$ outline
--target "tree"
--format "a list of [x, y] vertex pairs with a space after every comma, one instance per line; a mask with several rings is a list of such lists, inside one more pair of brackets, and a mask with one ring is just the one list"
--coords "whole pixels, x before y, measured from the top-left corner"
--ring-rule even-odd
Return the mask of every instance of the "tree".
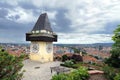
[[23, 75], [23, 71], [21, 71], [22, 66], [23, 68], [23, 63], [22, 62], [24, 59], [24, 55], [22, 55], [18, 57], [11, 55], [4, 51], [0, 51], [0, 80], [21, 80], [21, 79]]
[[104, 47], [100, 45], [98, 48], [100, 52], [103, 48]]
[[81, 56], [77, 54], [73, 54], [71, 58], [73, 60], [76, 62], [83, 62], [83, 60], [82, 56]]
[[64, 61], [68, 60], [68, 56], [64, 54], [62, 57], [62, 61], [64, 62]]
[[114, 34], [112, 38], [112, 39], [114, 42], [113, 47], [112, 45], [112, 50], [110, 52], [111, 54], [110, 59], [109, 57], [106, 61], [107, 64], [113, 67], [115, 67], [120, 68], [120, 25], [118, 25], [118, 27], [114, 30]]
[[114, 77], [114, 80], [120, 80], [120, 73], [116, 73], [118, 74]]
[[80, 49], [73, 47], [70, 48], [73, 49], [74, 53], [80, 53]]
[[86, 67], [82, 67], [81, 65], [81, 67], [75, 70], [72, 70], [70, 73], [66, 74], [62, 73], [57, 75], [52, 76], [52, 79], [50, 80], [88, 80], [88, 79], [90, 75], [89, 76], [88, 71]]

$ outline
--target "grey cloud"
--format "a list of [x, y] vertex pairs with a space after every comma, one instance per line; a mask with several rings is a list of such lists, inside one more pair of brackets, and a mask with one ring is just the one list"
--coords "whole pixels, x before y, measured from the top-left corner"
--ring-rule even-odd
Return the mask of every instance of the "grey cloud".
[[16, 20], [20, 18], [20, 15], [16, 15], [14, 16], [9, 16], [8, 18], [15, 21]]
[[64, 13], [68, 12], [65, 10], [58, 10], [58, 14], [56, 15], [56, 19], [58, 20], [54, 21], [58, 24], [54, 27], [56, 27], [55, 30], [57, 32], [62, 32], [67, 33], [68, 32], [72, 32], [72, 29], [70, 27], [70, 23], [71, 23], [69, 19], [68, 21], [67, 17], [66, 19]]
[[[33, 3], [26, 1], [18, 1], [17, 5], [15, 6], [9, 4], [4, 2], [5, 3], [0, 2], [0, 38], [6, 39], [5, 38], [9, 40], [9, 39], [17, 42], [18, 41], [25, 41], [25, 33], [32, 30], [30, 29], [34, 28], [33, 27], [36, 21], [32, 22], [32, 20], [29, 24], [27, 23], [17, 23], [17, 21], [14, 21], [20, 18], [20, 15], [16, 15], [9, 17], [9, 18], [13, 19], [13, 21], [6, 19], [5, 20], [5, 16], [8, 14], [8, 10], [12, 10], [16, 8], [14, 7], [19, 7], [25, 9], [22, 11], [26, 10], [31, 11], [33, 12], [33, 16], [39, 16], [41, 13], [42, 8], [47, 11], [57, 11], [56, 19], [55, 20], [51, 20], [51, 22], [55, 22], [57, 24], [53, 25], [52, 26], [53, 30], [57, 33], [65, 33], [61, 36], [65, 36], [60, 38], [62, 39], [60, 40], [67, 39], [72, 39], [73, 37], [74, 36], [76, 40], [80, 38], [75, 34], [75, 35], [70, 35], [68, 34], [71, 33], [76, 33], [78, 34], [84, 32], [82, 33], [87, 33], [87, 30], [88, 32], [90, 28], [95, 28], [90, 25], [90, 23], [93, 24], [88, 20], [92, 20], [93, 18], [93, 21], [96, 27], [99, 27], [95, 29], [97, 30], [89, 33], [88, 33], [89, 35], [87, 36], [90, 36], [94, 34], [112, 34], [114, 29], [116, 28], [118, 24], [120, 24], [119, 20], [113, 21], [112, 22], [112, 18], [110, 22], [108, 19], [110, 19], [111, 16], [106, 16], [106, 13], [109, 13], [109, 10], [113, 9], [114, 12], [114, 8], [112, 7], [115, 7], [117, 3], [111, 4], [113, 5], [105, 6], [104, 5], [102, 6], [97, 2], [94, 3], [94, 0], [93, 3], [91, 3], [95, 5], [89, 6], [91, 5], [86, 5], [89, 3], [80, 3], [80, 5], [79, 5], [76, 3], [74, 3], [74, 6], [71, 2], [72, 6], [71, 4], [72, 7], [69, 6], [69, 7], [65, 4], [66, 5], [61, 4], [60, 3], [58, 7], [54, 7], [58, 5], [56, 4], [53, 7], [48, 7], [50, 6], [49, 3], [45, 3], [45, 4], [49, 4], [42, 7], [36, 7], [34, 3], [34, 6]], [[89, 7], [90, 7], [96, 8], [101, 10], [95, 13], [96, 14], [90, 12], [89, 13]], [[74, 23], [74, 19], [75, 21], [77, 19], [83, 19], [83, 22], [79, 21], [81, 22], [78, 21], [78, 25], [77, 23]], [[65, 14], [66, 15], [69, 14], [71, 12], [71, 14], [71, 16], [70, 16], [67, 16], [72, 18], [66, 18]], [[80, 13], [79, 10], [83, 10], [83, 14]], [[88, 39], [94, 39], [94, 37], [88, 37]], [[71, 27], [73, 21], [74, 25], [76, 26], [72, 27]], [[105, 22], [106, 23], [102, 25], [101, 21]], [[87, 14], [91, 14], [90, 16], [86, 16]], [[96, 36], [95, 35], [96, 39], [100, 39]], [[97, 19], [95, 20], [94, 21], [94, 16]], [[57, 4], [59, 2], [59, 1], [56, 0]], [[103, 27], [104, 29], [105, 30], [101, 30]], [[100, 26], [104, 26], [100, 28], [99, 28]], [[66, 37], [66, 35], [68, 35], [70, 36]], [[64, 7], [60, 6], [63, 5]], [[73, 17], [72, 15], [76, 15], [74, 16]], [[74, 10], [73, 11], [72, 13], [71, 11]], [[78, 17], [75, 17], [77, 16], [78, 14]], [[88, 28], [86, 27], [87, 25], [88, 27]], [[77, 37], [76, 39], [75, 37]], [[86, 37], [85, 39], [87, 39]], [[100, 38], [101, 40], [101, 37]]]
[[16, 7], [9, 4], [4, 2], [5, 3], [0, 2], [0, 8], [9, 8], [10, 9]]
[[8, 13], [9, 12], [5, 9], [4, 8], [0, 9], [0, 18], [5, 18], [5, 17]]
[[3, 19], [5, 20], [1, 20], [0, 23], [0, 38], [4, 40], [8, 40], [8, 42], [13, 42], [11, 41], [15, 42], [19, 42], [18, 43], [23, 41], [24, 43], [25, 41], [25, 33], [29, 32], [29, 30], [30, 32], [34, 24], [33, 23], [29, 24], [22, 24], [7, 20]]
[[114, 22], [110, 22], [105, 25], [106, 27], [105, 28], [106, 32], [104, 33], [112, 34], [115, 29], [116, 27], [117, 29], [117, 27], [120, 23], [120, 21], [112, 21]]
[[13, 31], [17, 31], [15, 32], [19, 31], [23, 31], [22, 32], [29, 30], [30, 31], [32, 29], [33, 25], [33, 23], [27, 24], [23, 24], [15, 22], [10, 20], [4, 19], [0, 19], [0, 30], [6, 30], [10, 31], [8, 30]]
[[18, 5], [25, 9], [36, 9], [36, 8], [32, 3], [28, 2], [19, 2]]
[[15, 17], [16, 20], [20, 18], [19, 14], [18, 16], [17, 14]]

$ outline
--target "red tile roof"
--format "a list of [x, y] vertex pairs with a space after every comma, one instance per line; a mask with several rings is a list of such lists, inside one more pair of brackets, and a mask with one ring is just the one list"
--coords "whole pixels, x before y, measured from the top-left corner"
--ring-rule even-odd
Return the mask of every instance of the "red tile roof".
[[93, 62], [97, 62], [97, 59], [91, 56], [87, 55], [83, 56], [83, 62], [88, 62], [92, 61]]

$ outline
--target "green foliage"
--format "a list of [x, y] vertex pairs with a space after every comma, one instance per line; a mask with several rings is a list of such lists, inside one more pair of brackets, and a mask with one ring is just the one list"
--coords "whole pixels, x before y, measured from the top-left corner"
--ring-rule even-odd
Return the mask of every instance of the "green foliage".
[[80, 67], [83, 63], [82, 62], [76, 63], [74, 63], [74, 60], [69, 60], [59, 65], [63, 66], [76, 69]]
[[22, 62], [24, 58], [24, 55], [22, 55], [19, 57], [13, 56], [9, 54], [6, 52], [4, 52], [0, 51], [0, 80], [21, 80], [22, 76], [23, 76], [23, 72], [21, 70], [22, 66], [23, 68], [23, 63]]
[[67, 55], [63, 55], [62, 58], [63, 63], [64, 61], [68, 60], [68, 56]]
[[120, 26], [119, 24], [116, 30], [114, 30], [114, 37], [113, 35], [112, 39], [114, 42], [113, 47], [112, 45], [112, 49], [110, 53], [111, 53], [111, 57], [106, 60], [105, 62], [110, 66], [120, 68]]
[[100, 45], [99, 47], [99, 51], [103, 49], [103, 46]]
[[54, 75], [52, 78], [52, 80], [87, 80], [89, 77], [89, 75], [87, 71], [87, 68], [83, 67], [78, 68], [80, 69], [75, 70], [68, 74], [64, 74]]
[[3, 46], [0, 46], [0, 50], [1, 52], [6, 51], [1, 47]]
[[84, 63], [80, 62], [73, 65], [74, 68], [79, 68], [81, 65], [82, 67], [82, 64]]
[[105, 77], [109, 80], [115, 80], [113, 78], [115, 77], [116, 73], [115, 74], [115, 69], [112, 67], [106, 66], [102, 68], [104, 69], [103, 70], [105, 74]]
[[120, 73], [118, 73], [114, 78], [114, 80], [120, 80]]
[[0, 52], [2, 50], [2, 46], [0, 46]]
[[71, 58], [73, 60], [76, 62], [83, 62], [83, 60], [82, 56], [81, 56], [77, 54], [73, 54]]
[[89, 76], [88, 71], [87, 73], [87, 68], [81, 66], [79, 69], [75, 70], [71, 73], [69, 74], [74, 75], [70, 77], [72, 77], [72, 80], [86, 80]]
[[71, 68], [78, 68], [73, 66], [74, 65], [74, 61], [72, 60], [68, 60], [63, 63], [59, 65]]
[[72, 66], [74, 63], [73, 64], [72, 60], [68, 60], [63, 63], [66, 64], [68, 66]]
[[52, 76], [52, 80], [67, 80], [68, 76], [65, 74], [58, 74], [60, 75], [56, 75]]
[[80, 49], [74, 48], [75, 47], [71, 48], [74, 50], [74, 53], [80, 53]]
[[56, 56], [55, 58], [54, 56], [54, 61], [57, 60], [57, 61], [61, 61], [61, 57], [60, 56]]
[[113, 57], [114, 53], [110, 58], [106, 59], [105, 64], [106, 62], [109, 66], [116, 67], [120, 67], [120, 62], [119, 58], [115, 57]]

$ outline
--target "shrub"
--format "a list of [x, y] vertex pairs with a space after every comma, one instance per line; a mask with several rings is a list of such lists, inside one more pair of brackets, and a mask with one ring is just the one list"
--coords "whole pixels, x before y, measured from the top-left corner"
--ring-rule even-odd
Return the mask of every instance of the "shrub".
[[87, 80], [89, 77], [89, 75], [87, 71], [87, 68], [83, 67], [78, 68], [80, 69], [75, 70], [72, 72], [68, 74], [62, 74], [54, 75], [52, 78], [52, 80]]
[[87, 71], [87, 68], [81, 66], [80, 68], [76, 70], [71, 73], [73, 76], [70, 77], [74, 78], [71, 80], [84, 80], [88, 79], [89, 75]]
[[21, 80], [21, 79], [23, 75], [23, 71], [21, 71], [22, 66], [23, 68], [23, 63], [22, 62], [24, 58], [24, 55], [22, 55], [19, 57], [13, 56], [9, 54], [6, 52], [4, 52], [0, 51], [0, 80]]
[[74, 62], [82, 62], [83, 61], [82, 56], [81, 56], [77, 54], [73, 54], [71, 58], [72, 59], [76, 61]]
[[78, 68], [83, 65], [82, 64], [82, 63], [77, 63], [72, 66], [74, 68]]
[[111, 57], [105, 60], [105, 64], [106, 63], [110, 66], [117, 68], [120, 68], [120, 59], [116, 57], [112, 57], [111, 55]]
[[73, 62], [75, 61], [73, 60], [68, 60], [63, 63], [59, 65], [63, 66], [76, 69], [77, 68], [82, 64], [78, 63], [77, 64]]
[[110, 66], [117, 68], [120, 68], [120, 25], [118, 25], [118, 26], [114, 31], [114, 35], [112, 37], [113, 42], [114, 40], [114, 44], [112, 46], [112, 50], [110, 51], [111, 55], [106, 61], [106, 63]]
[[114, 78], [114, 80], [120, 80], [120, 73], [118, 73]]
[[64, 61], [68, 60], [68, 56], [67, 55], [63, 55], [62, 58], [63, 63]]
[[83, 63], [82, 62], [76, 63], [75, 64], [74, 60], [69, 60], [65, 61], [66, 62], [59, 64], [62, 66], [63, 66], [76, 69], [80, 67]]
[[105, 77], [109, 80], [113, 80], [113, 79], [115, 76], [116, 75], [115, 70], [113, 67], [112, 67], [107, 66], [103, 67], [103, 70], [105, 74]]
[[78, 70], [80, 76], [82, 80], [85, 80], [89, 77], [88, 70], [87, 68], [81, 66]]
[[67, 80], [67, 78], [68, 78], [66, 74], [58, 74], [60, 75], [56, 75], [52, 76], [52, 80]]
[[57, 61], [55, 60], [60, 61], [61, 61], [61, 57], [57, 56], [55, 58], [54, 56], [54, 61]]
[[74, 62], [72, 60], [68, 60], [66, 61], [62, 64], [59, 65], [63, 66], [68, 67], [70, 68], [73, 68]]
[[72, 66], [74, 63], [73, 64], [72, 60], [68, 60], [63, 63], [68, 66]]
[[77, 69], [79, 67], [75, 65], [76, 66], [73, 65], [69, 66], [64, 64], [60, 64], [60, 65], [65, 67]]

